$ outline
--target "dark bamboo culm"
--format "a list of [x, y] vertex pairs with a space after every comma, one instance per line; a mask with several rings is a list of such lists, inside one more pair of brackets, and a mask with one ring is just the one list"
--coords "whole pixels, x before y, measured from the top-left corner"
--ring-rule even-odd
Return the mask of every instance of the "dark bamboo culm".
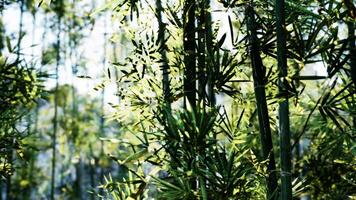
[[159, 41], [160, 51], [162, 63], [162, 70], [163, 78], [162, 82], [164, 99], [167, 108], [170, 108], [169, 98], [170, 96], [170, 90], [169, 71], [169, 66], [166, 53], [165, 34], [165, 25], [162, 20], [162, 14], [163, 10], [161, 0], [156, 0], [156, 10], [157, 18], [159, 26], [158, 37]]
[[206, 28], [206, 13], [205, 15], [206, 9], [205, 10], [206, 4], [205, 0], [202, 0], [198, 2], [199, 7], [198, 12], [199, 13], [197, 19], [197, 33], [198, 31], [197, 37], [198, 35], [197, 42], [197, 52], [198, 70], [197, 74], [198, 84], [198, 102], [205, 101], [206, 94], [205, 90], [206, 82], [206, 73], [205, 58], [206, 36], [205, 32]]
[[291, 137], [290, 135], [289, 110], [288, 93], [284, 86], [284, 80], [287, 76], [288, 72], [287, 68], [286, 45], [285, 18], [285, 4], [284, 0], [275, 0], [275, 16], [276, 22], [277, 44], [277, 57], [279, 73], [279, 92], [283, 98], [279, 105], [279, 125], [280, 147], [281, 171], [281, 200], [292, 200], [291, 170], [291, 146], [290, 142]]
[[[195, 10], [196, 8], [194, 0], [186, 0], [184, 3], [183, 17], [184, 21], [183, 26], [184, 26], [183, 35], [183, 45], [185, 54], [184, 59], [185, 70], [184, 71], [184, 95], [187, 99], [191, 107], [194, 108], [196, 107], [196, 62], [195, 39]], [[185, 108], [186, 106], [186, 100], [185, 102]]]
[[258, 37], [257, 36], [257, 25], [253, 6], [253, 2], [246, 6], [247, 27], [249, 38], [249, 51], [252, 67], [255, 93], [259, 125], [261, 145], [262, 149], [263, 159], [268, 159], [267, 169], [268, 173], [267, 180], [267, 199], [272, 199], [276, 198], [277, 194], [277, 186], [276, 169], [275, 162], [272, 139], [268, 111], [265, 90], [265, 71], [260, 54]]
[[[351, 77], [354, 85], [354, 91], [356, 94], [356, 57], [355, 38], [355, 25], [353, 21], [351, 21], [347, 23], [348, 29], [349, 49], [350, 57]], [[353, 119], [353, 129], [356, 130], [356, 116], [354, 116]], [[354, 99], [354, 106], [356, 103], [356, 99]]]
[[351, 56], [350, 57], [351, 75], [351, 77], [355, 87], [356, 89], [356, 56], [355, 39], [355, 26], [354, 22], [350, 21], [347, 25], [348, 25], [348, 30], [349, 48], [350, 48], [349, 52]]

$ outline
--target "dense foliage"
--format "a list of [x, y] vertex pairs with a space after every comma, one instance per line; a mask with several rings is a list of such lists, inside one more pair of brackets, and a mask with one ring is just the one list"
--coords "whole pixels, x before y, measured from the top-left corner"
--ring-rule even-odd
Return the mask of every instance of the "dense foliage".
[[[356, 173], [355, 144], [356, 122], [355, 6], [352, 1], [322, 0], [231, 1], [189, 0], [165, 1], [76, 1], [64, 0], [38, 1], [22, 0], [17, 2], [6, 1], [2, 8], [2, 19], [17, 9], [19, 26], [16, 32], [9, 31], [11, 26], [4, 19], [0, 25], [1, 44], [0, 77], [0, 134], [0, 199], [222, 199], [356, 199]], [[32, 16], [32, 26], [26, 26], [29, 21], [25, 16]]]

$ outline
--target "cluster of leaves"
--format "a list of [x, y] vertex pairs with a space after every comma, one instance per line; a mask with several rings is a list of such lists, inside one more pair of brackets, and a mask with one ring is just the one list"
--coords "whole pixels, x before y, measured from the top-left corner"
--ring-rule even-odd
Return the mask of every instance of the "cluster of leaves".
[[11, 165], [13, 157], [12, 154], [16, 149], [20, 157], [22, 157], [21, 140], [25, 135], [17, 127], [20, 120], [35, 104], [35, 102], [43, 90], [42, 83], [46, 75], [36, 72], [36, 70], [30, 67], [24, 66], [18, 61], [10, 62], [2, 56], [0, 59], [0, 71], [1, 75], [0, 80], [1, 83], [0, 88], [1, 93], [0, 96], [0, 118], [2, 125], [0, 131], [0, 140], [1, 168], [0, 167], [1, 176], [8, 176], [12, 174], [13, 167]]
[[121, 181], [114, 181], [110, 178], [103, 187], [110, 191], [109, 195], [115, 199], [140, 199], [155, 191], [159, 191], [154, 196], [159, 199], [205, 199], [209, 198], [218, 199], [263, 197], [265, 192], [264, 185], [266, 169], [262, 163], [258, 161], [254, 153], [244, 144], [229, 139], [222, 142], [216, 138], [225, 136], [221, 133], [222, 117], [216, 109], [192, 111], [178, 111], [173, 115], [167, 110], [163, 108], [157, 113], [155, 121], [162, 125], [161, 129], [154, 132], [142, 132], [141, 137], [134, 133], [141, 142], [133, 148], [133, 153], [129, 156], [111, 156], [119, 165], [128, 170], [130, 175]]

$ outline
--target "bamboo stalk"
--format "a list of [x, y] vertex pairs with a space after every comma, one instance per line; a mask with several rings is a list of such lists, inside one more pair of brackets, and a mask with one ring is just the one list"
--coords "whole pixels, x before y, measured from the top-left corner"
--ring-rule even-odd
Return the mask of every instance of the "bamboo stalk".
[[[104, 116], [105, 110], [104, 108], [105, 104], [105, 88], [106, 87], [102, 88], [101, 97], [101, 113], [99, 125], [99, 136], [101, 137], [105, 137], [105, 120]], [[107, 17], [108, 16], [104, 15], [104, 28], [103, 41], [104, 39], [103, 48], [103, 56], [102, 63], [103, 71], [106, 71], [106, 67], [107, 43], [107, 34], [108, 29], [107, 25]], [[104, 143], [101, 139], [100, 144], [100, 159], [102, 159], [105, 157], [104, 152]], [[102, 166], [100, 169], [99, 179], [102, 184], [104, 181], [104, 170]], [[100, 188], [99, 193], [101, 195], [103, 195], [104, 190]]]
[[20, 14], [19, 31], [19, 37], [17, 43], [17, 56], [16, 61], [18, 62], [20, 59], [20, 54], [21, 44], [23, 32], [23, 16], [25, 7], [25, 3], [24, 0], [21, 0], [20, 3]]
[[56, 167], [56, 144], [57, 130], [58, 122], [57, 124], [58, 112], [58, 104], [59, 96], [58, 98], [59, 80], [59, 72], [60, 58], [61, 60], [60, 53], [60, 47], [61, 43], [60, 38], [61, 34], [61, 15], [58, 14], [57, 25], [58, 29], [57, 36], [57, 40], [56, 49], [57, 47], [56, 56], [56, 66], [55, 70], [56, 78], [56, 83], [54, 95], [54, 112], [53, 125], [52, 146], [52, 162], [51, 183], [51, 200], [55, 200], [55, 177], [56, 175], [55, 171]]
[[[195, 38], [195, 11], [196, 7], [195, 5], [195, 1], [191, 0], [187, 0], [184, 2], [184, 6], [183, 17], [184, 21], [183, 26], [184, 26], [183, 35], [183, 44], [185, 56], [184, 57], [185, 70], [184, 71], [184, 94], [193, 110], [196, 106], [196, 61]], [[186, 108], [186, 101], [185, 106]]]
[[[353, 21], [349, 21], [348, 23], [347, 21], [348, 30], [349, 48], [350, 60], [351, 74], [351, 78], [355, 87], [354, 87], [355, 89], [353, 90], [356, 90], [356, 57], [355, 38], [355, 25]], [[355, 116], [351, 119], [353, 119], [353, 129], [356, 129], [356, 118]], [[353, 96], [353, 102], [355, 108], [356, 106], [356, 100]]]
[[205, 59], [206, 39], [206, 33], [205, 35], [206, 29], [206, 0], [200, 0], [198, 6], [199, 4], [199, 13], [197, 23], [197, 28], [198, 36], [197, 40], [198, 40], [197, 52], [198, 70], [197, 76], [198, 82], [198, 102], [205, 101], [206, 91], [205, 93], [206, 79], [205, 73], [206, 73]]
[[[291, 143], [289, 115], [289, 108], [288, 95], [284, 95], [282, 100], [279, 104], [279, 125], [280, 147], [281, 171], [281, 200], [288, 200], [292, 199], [291, 169]], [[283, 83], [283, 79], [287, 77], [288, 73], [286, 52], [287, 52], [286, 46], [285, 21], [285, 4], [284, 0], [276, 0], [275, 3], [276, 32], [277, 34], [277, 57], [279, 73], [279, 93], [285, 93], [287, 92]]]
[[349, 52], [351, 56], [350, 59], [351, 73], [351, 77], [353, 82], [356, 88], [356, 56], [355, 39], [355, 26], [354, 22], [351, 21], [347, 23], [348, 29], [348, 35], [350, 52]]
[[254, 87], [257, 107], [258, 117], [260, 132], [260, 137], [261, 145], [262, 149], [263, 159], [269, 159], [267, 165], [267, 173], [268, 171], [267, 180], [267, 199], [272, 199], [276, 197], [277, 186], [276, 169], [275, 163], [273, 146], [270, 126], [268, 110], [265, 91], [265, 80], [264, 82], [265, 71], [260, 54], [258, 37], [257, 36], [257, 25], [256, 21], [252, 1], [251, 4], [247, 5], [246, 9], [247, 23], [247, 27], [249, 35], [249, 40], [250, 46], [249, 52], [251, 59], [253, 75], [254, 83]]
[[163, 82], [162, 80], [164, 100], [166, 105], [169, 110], [170, 108], [170, 103], [169, 99], [170, 95], [170, 90], [169, 71], [169, 66], [166, 53], [165, 34], [165, 25], [162, 20], [162, 14], [163, 10], [161, 0], [156, 0], [156, 8], [157, 18], [159, 26], [158, 39], [159, 37], [159, 43], [161, 51], [160, 51], [162, 62], [162, 68]]
[[212, 65], [209, 66], [209, 62], [211, 65], [212, 61], [208, 59], [212, 59], [214, 55], [212, 51], [213, 47], [212, 40], [213, 40], [212, 27], [212, 23], [210, 7], [210, 0], [206, 0], [205, 3], [206, 3], [205, 8], [206, 9], [205, 14], [206, 21], [205, 24], [205, 35], [206, 41], [205, 39], [206, 45], [207, 61], [207, 72], [208, 70], [207, 79], [207, 90], [208, 100], [209, 104], [212, 108], [216, 103], [214, 91], [214, 82], [212, 78], [214, 72], [208, 69], [214, 66]]

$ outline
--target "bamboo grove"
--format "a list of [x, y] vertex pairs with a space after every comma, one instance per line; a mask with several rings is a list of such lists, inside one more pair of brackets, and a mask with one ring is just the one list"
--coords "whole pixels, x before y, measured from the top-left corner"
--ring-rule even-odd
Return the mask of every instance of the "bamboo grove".
[[237, 199], [356, 199], [355, 148], [356, 119], [355, 4], [352, 0], [273, 0], [262, 1], [212, 0], [108, 0], [102, 1], [76, 0], [0, 0], [0, 88], [0, 176], [0, 199], [159, 199], [214, 200]]

